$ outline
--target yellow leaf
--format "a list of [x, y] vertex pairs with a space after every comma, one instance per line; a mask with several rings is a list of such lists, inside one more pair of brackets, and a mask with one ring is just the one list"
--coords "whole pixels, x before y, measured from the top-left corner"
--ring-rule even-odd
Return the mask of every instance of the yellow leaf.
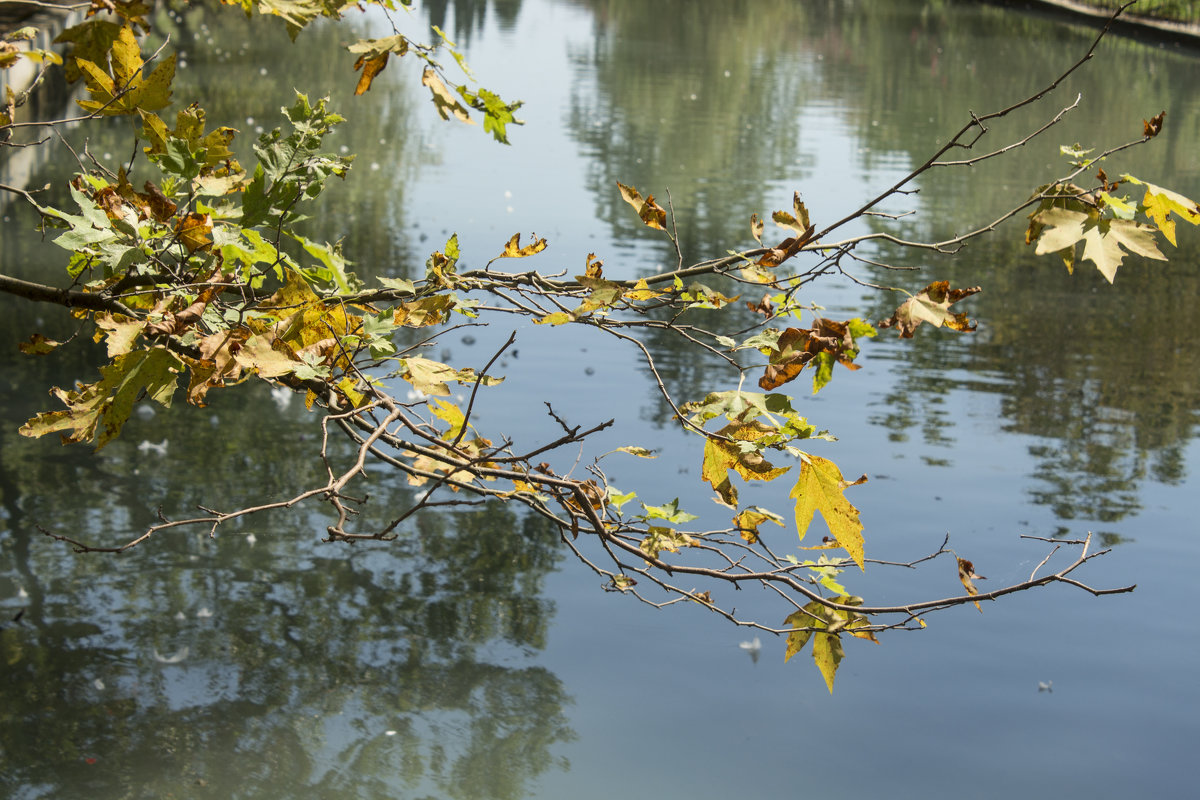
[[664, 293], [650, 289], [646, 280], [644, 278], [638, 280], [633, 289], [624, 292], [623, 296], [628, 299], [637, 301], [640, 300], [647, 300], [659, 297]]
[[801, 540], [811, 523], [815, 512], [819, 510], [837, 543], [847, 551], [860, 569], [864, 569], [864, 546], [859, 511], [844, 496], [845, 488], [867, 482], [865, 475], [853, 482], [846, 482], [836, 464], [820, 457], [806, 454], [802, 458], [802, 463], [799, 478], [788, 496], [796, 500], [795, 509], [796, 523]]
[[[959, 578], [964, 587], [969, 595], [974, 596], [978, 594], [978, 590], [973, 584], [972, 579], [987, 579], [982, 576], [975, 574], [973, 564], [969, 561], [956, 556]], [[974, 604], [978, 611], [982, 614], [982, 609], [977, 600]]]
[[783, 518], [774, 513], [758, 507], [751, 507], [741, 512], [733, 518], [733, 524], [744, 540], [752, 544], [758, 542], [759, 538], [758, 526], [764, 522], [771, 521], [780, 526], [784, 526]]
[[571, 322], [574, 318], [569, 312], [553, 312], [540, 319], [534, 320], [534, 324], [548, 324], [552, 326], [557, 326]]
[[813, 642], [813, 660], [825, 679], [829, 691], [832, 695], [836, 671], [844, 655], [840, 637], [825, 633], [818, 633]]
[[1171, 217], [1172, 212], [1193, 225], [1200, 224], [1200, 209], [1194, 201], [1170, 190], [1146, 183], [1146, 191], [1143, 201], [1147, 214], [1172, 245], [1176, 247], [1175, 222]]
[[540, 252], [548, 247], [545, 238], [537, 239], [535, 233], [530, 236], [535, 240], [525, 247], [519, 247], [519, 242], [520, 234], [518, 233], [512, 236], [505, 246], [504, 252], [497, 258], [518, 258], [530, 256]]
[[748, 423], [733, 422], [718, 432], [718, 436], [726, 437], [735, 441], [714, 437], [707, 438], [704, 451], [702, 470], [702, 479], [712, 485], [723, 504], [733, 507], [737, 506], [737, 492], [729, 480], [728, 473], [731, 469], [746, 480], [773, 480], [788, 471], [790, 467], [777, 468], [767, 461], [758, 450], [751, 448], [744, 450], [736, 442], [754, 442], [767, 436], [778, 435], [778, 430], [756, 420]]

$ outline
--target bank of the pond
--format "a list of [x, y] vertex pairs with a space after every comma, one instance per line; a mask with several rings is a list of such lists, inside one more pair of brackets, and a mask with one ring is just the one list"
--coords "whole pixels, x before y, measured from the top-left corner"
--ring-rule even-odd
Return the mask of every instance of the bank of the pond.
[[[1148, 38], [1160, 38], [1193, 46], [1200, 47], [1200, 2], [1159, 2], [1155, 3], [1139, 3], [1137, 7], [1138, 13], [1126, 12], [1113, 25], [1114, 31], [1120, 34]], [[1118, 0], [989, 0], [1001, 5], [1034, 9], [1040, 9], [1089, 21], [1101, 27], [1123, 3]]]

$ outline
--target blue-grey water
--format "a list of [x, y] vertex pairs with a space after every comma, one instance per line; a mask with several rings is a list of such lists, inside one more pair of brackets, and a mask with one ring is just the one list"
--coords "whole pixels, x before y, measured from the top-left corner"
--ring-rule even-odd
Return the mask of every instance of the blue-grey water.
[[[831, 696], [806, 652], [784, 665], [782, 642], [766, 636], [758, 659], [738, 646], [748, 635], [694, 605], [655, 610], [610, 592], [561, 548], [553, 533], [505, 508], [473, 514], [423, 514], [391, 545], [345, 547], [319, 543], [326, 520], [316, 507], [203, 532], [158, 538], [123, 556], [75, 555], [38, 528], [109, 543], [199, 503], [231, 508], [322, 480], [314, 422], [302, 406], [248, 385], [207, 407], [141, 415], [101, 454], [18, 437], [16, 427], [54, 401], [45, 392], [94, 371], [97, 355], [83, 344], [47, 359], [0, 351], [0, 794], [16, 798], [285, 797], [535, 798], [690, 797], [954, 798], [1187, 796], [1198, 726], [1200, 631], [1187, 612], [1200, 555], [1197, 543], [1198, 229], [1183, 225], [1169, 264], [1128, 258], [1112, 287], [1087, 263], [1070, 276], [1054, 258], [1036, 258], [1013, 223], [949, 259], [874, 248], [872, 258], [917, 270], [892, 272], [867, 264], [811, 288], [810, 299], [844, 315], [881, 319], [900, 301], [863, 283], [919, 288], [939, 277], [986, 290], [966, 303], [980, 330], [970, 336], [922, 330], [909, 342], [884, 334], [815, 398], [803, 378], [792, 386], [810, 419], [840, 437], [813, 450], [872, 480], [850, 491], [863, 516], [869, 557], [907, 561], [936, 549], [944, 536], [994, 584], [1022, 580], [1049, 550], [1020, 536], [1075, 538], [1090, 532], [1112, 551], [1080, 576], [1095, 587], [1138, 583], [1136, 593], [1100, 598], [1061, 586], [928, 616], [928, 630], [850, 642]], [[527, 103], [505, 149], [476, 128], [441, 122], [423, 95], [416, 64], [393, 63], [361, 99], [341, 42], [390, 30], [379, 15], [305, 32], [294, 46], [272, 25], [249, 27], [230, 9], [156, 20], [189, 64], [176, 95], [201, 101], [211, 120], [252, 132], [274, 125], [293, 88], [325, 95], [351, 120], [330, 144], [360, 154], [348, 181], [331, 189], [313, 231], [337, 239], [364, 276], [419, 276], [426, 256], [456, 231], [468, 263], [483, 264], [516, 232], [547, 237], [551, 247], [531, 263], [543, 271], [578, 270], [592, 252], [619, 278], [671, 266], [675, 253], [641, 225], [616, 193], [615, 180], [671, 199], [689, 260], [749, 246], [748, 216], [788, 207], [798, 189], [820, 226], [894, 182], [969, 118], [1035, 92], [1086, 50], [1095, 30], [1023, 10], [966, 2], [532, 0], [433, 2], [400, 22], [416, 33], [433, 21], [460, 45], [483, 84]], [[1181, 47], [1113, 38], [1045, 104], [988, 134], [999, 146], [1082, 96], [1060, 127], [1008, 157], [969, 170], [934, 172], [886, 211], [916, 215], [858, 225], [924, 239], [968, 230], [1064, 170], [1059, 144], [1112, 145], [1139, 137], [1142, 119], [1167, 109], [1165, 133], [1113, 167], [1200, 197], [1200, 59]], [[438, 353], [479, 367], [515, 325], [519, 342], [476, 422], [527, 442], [545, 434], [544, 399], [576, 424], [619, 421], [584, 458], [630, 443], [663, 448], [662, 459], [608, 461], [616, 486], [722, 519], [700, 482], [698, 444], [676, 433], [633, 351], [570, 327], [551, 330], [505, 320], [450, 334]], [[846, 584], [873, 603], [955, 594], [956, 572], [942, 560], [914, 571], [874, 567]], [[0, 261], [6, 273], [52, 281], [62, 255], [37, 241], [30, 213], [10, 201], [2, 210]], [[729, 376], [670, 340], [649, 340], [670, 390], [684, 399], [728, 387]], [[75, 330], [57, 311], [4, 300], [3, 340]], [[77, 133], [100, 159], [125, 159], [127, 134], [115, 127]], [[400, 478], [377, 474], [373, 520], [412, 494]], [[743, 591], [738, 612], [782, 622], [768, 596]], [[60, 152], [30, 185], [63, 179], [73, 167]], [[786, 485], [755, 494], [761, 504], [787, 512]]]

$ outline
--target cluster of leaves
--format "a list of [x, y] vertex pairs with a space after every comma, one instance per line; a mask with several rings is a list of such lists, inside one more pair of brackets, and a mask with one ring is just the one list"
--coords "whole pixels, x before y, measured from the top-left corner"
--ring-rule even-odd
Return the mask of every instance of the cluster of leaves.
[[[186, 402], [202, 407], [209, 392], [257, 378], [302, 393], [358, 450], [352, 465], [336, 469], [326, 443], [320, 446], [330, 480], [283, 503], [160, 523], [120, 547], [97, 547], [54, 534], [84, 550], [123, 550], [162, 530], [199, 523], [216, 526], [239, 516], [319, 496], [338, 513], [329, 540], [387, 539], [437, 491], [452, 505], [469, 496], [521, 503], [559, 526], [565, 544], [612, 589], [661, 606], [638, 586], [649, 583], [675, 601], [689, 600], [737, 622], [786, 637], [788, 660], [807, 644], [831, 691], [846, 636], [871, 640], [889, 628], [925, 627], [924, 613], [1059, 580], [1095, 555], [1085, 553], [1065, 570], [980, 595], [972, 562], [955, 556], [964, 596], [873, 608], [838, 582], [843, 570], [869, 563], [860, 514], [845, 493], [867, 477], [848, 480], [835, 462], [807, 450], [809, 440], [832, 440], [797, 411], [795, 398], [779, 391], [811, 367], [814, 394], [831, 382], [835, 363], [856, 371], [863, 342], [889, 327], [909, 339], [922, 324], [966, 333], [977, 325], [952, 306], [980, 291], [933, 280], [875, 326], [859, 318], [832, 320], [799, 297], [817, 277], [845, 270], [858, 247], [885, 233], [837, 240], [834, 234], [934, 166], [950, 147], [970, 147], [986, 130], [982, 123], [1040, 98], [973, 119], [923, 166], [854, 213], [819, 230], [801, 196], [769, 216], [784, 235], [764, 242], [765, 223], [755, 214], [749, 224], [755, 247], [685, 267], [671, 211], [629, 184], [614, 187], [653, 236], [662, 236], [680, 257], [675, 269], [630, 280], [612, 280], [592, 253], [576, 276], [502, 271], [498, 265], [535, 256], [549, 246], [545, 239], [513, 234], [481, 269], [466, 268], [456, 234], [430, 256], [421, 278], [381, 278], [377, 287], [361, 286], [339, 244], [311, 241], [295, 230], [307, 204], [352, 169], [352, 157], [324, 152], [323, 140], [344, 118], [301, 93], [284, 112], [287, 125], [259, 136], [249, 171], [233, 155], [234, 129], [210, 126], [199, 103], [180, 104], [171, 127], [160, 113], [171, 106], [176, 60], [140, 50], [148, 6], [134, 0], [95, 0], [118, 20], [95, 16], [58, 38], [73, 47], [64, 64], [67, 78], [86, 85], [79, 105], [89, 117], [127, 116], [136, 121], [141, 156], [115, 170], [84, 164], [70, 186], [73, 208], [57, 208], [23, 193], [67, 256], [68, 290], [3, 279], [0, 288], [28, 299], [62, 303], [90, 322], [108, 354], [98, 380], [51, 392], [64, 407], [39, 414], [20, 429], [26, 437], [52, 434], [101, 447], [115, 438], [139, 401], [170, 405], [183, 384]], [[547, 408], [558, 438], [526, 449], [476, 430], [472, 415], [479, 391], [500, 381], [488, 373], [512, 338], [479, 370], [438, 362], [398, 345], [400, 329], [421, 329], [427, 343], [436, 341], [456, 314], [469, 319], [497, 309], [546, 327], [580, 324], [638, 349], [681, 428], [704, 439], [700, 478], [733, 517], [721, 530], [687, 529], [700, 516], [611, 486], [597, 458], [585, 479], [559, 473], [542, 455], [577, 445], [613, 421], [582, 430]], [[1159, 259], [1156, 235], [1175, 241], [1174, 216], [1200, 224], [1200, 211], [1190, 199], [1127, 175], [1087, 191], [1071, 182], [1092, 163], [1075, 147], [1072, 175], [1046, 185], [1008, 215], [1033, 207], [1026, 239], [1073, 266], [1079, 245], [1111, 282], [1126, 250]], [[395, 57], [415, 56], [438, 115], [467, 122], [482, 113], [484, 130], [503, 143], [518, 107], [486, 89], [453, 84], [434, 57], [443, 47], [473, 82], [461, 52], [439, 29], [436, 45], [420, 45], [394, 28], [393, 35], [349, 44], [361, 95]], [[638, 332], [668, 331], [725, 363], [735, 384], [680, 403], [671, 396]], [[381, 530], [358, 532], [347, 524], [365, 499], [346, 492], [370, 460], [400, 471], [422, 494]], [[789, 490], [797, 551], [821, 550], [817, 561], [782, 552], [763, 526], [787, 527], [785, 515], [742, 500], [740, 482], [770, 483], [794, 476]], [[323, 0], [225, 0], [247, 12], [281, 17], [294, 37], [317, 17], [337, 18], [354, 6]], [[791, 608], [779, 626], [737, 618], [718, 594], [745, 582], [772, 588]], [[0, 48], [0, 69], [20, 56], [54, 62], [53, 54]], [[21, 348], [32, 355], [50, 353], [60, 344], [36, 333]], [[819, 543], [802, 545], [818, 512], [828, 532]], [[588, 532], [608, 562], [593, 558], [576, 540]], [[651, 459], [651, 450], [633, 444], [613, 451]], [[763, 294], [743, 308], [733, 286]], [[1144, 142], [1162, 130], [1161, 115], [1145, 123]], [[1143, 187], [1140, 200], [1117, 192], [1122, 185]], [[703, 591], [674, 582], [679, 577], [706, 581]], [[716, 310], [734, 333], [710, 327]], [[393, 394], [397, 379], [410, 387], [404, 401]], [[0, 135], [11, 127], [11, 107], [0, 120]], [[957, 241], [911, 245], [949, 250]], [[761, 392], [743, 390], [748, 376]]]
[[[1056, 182], [1039, 188], [1037, 208], [1030, 214], [1025, 242], [1036, 245], [1037, 254], [1058, 254], [1070, 273], [1079, 259], [1092, 262], [1109, 283], [1113, 282], [1126, 254], [1131, 253], [1153, 260], [1167, 261], [1156, 242], [1160, 235], [1176, 247], [1176, 217], [1193, 225], [1200, 224], [1200, 208], [1195, 201], [1173, 191], [1124, 173], [1118, 180], [1111, 180], [1101, 166], [1095, 175], [1096, 185], [1088, 190], [1068, 181]], [[1075, 146], [1060, 148], [1078, 170], [1082, 171], [1104, 160], [1103, 156], [1093, 159], [1086, 158], [1092, 151]], [[1146, 140], [1158, 135], [1164, 125], [1165, 111], [1142, 123]]]

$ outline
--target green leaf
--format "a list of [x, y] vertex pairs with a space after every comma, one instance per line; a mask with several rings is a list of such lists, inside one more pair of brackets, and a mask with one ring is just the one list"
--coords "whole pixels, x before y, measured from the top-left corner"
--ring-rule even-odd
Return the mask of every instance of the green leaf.
[[685, 523], [698, 518], [697, 516], [680, 510], [678, 506], [679, 501], [677, 497], [674, 500], [667, 504], [660, 506], [650, 506], [643, 503], [642, 505], [646, 512], [646, 519], [662, 519], [675, 524]]
[[69, 392], [56, 388], [51, 393], [67, 406], [66, 410], [42, 413], [27, 422], [19, 431], [22, 435], [35, 438], [54, 432], [60, 432], [64, 443], [95, 441], [97, 451], [117, 436], [130, 415], [135, 404], [144, 396], [164, 406], [170, 406], [182, 363], [179, 359], [164, 348], [158, 347], [119, 355], [101, 369], [102, 380], [96, 383], [83, 385]]

